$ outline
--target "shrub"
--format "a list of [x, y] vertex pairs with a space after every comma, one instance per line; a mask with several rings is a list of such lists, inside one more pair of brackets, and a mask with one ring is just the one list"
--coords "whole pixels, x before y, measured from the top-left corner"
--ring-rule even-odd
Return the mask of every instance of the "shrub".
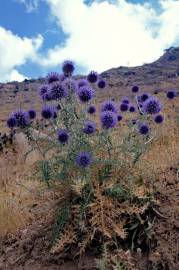
[[[38, 137], [34, 135], [33, 117], [29, 118], [27, 113], [21, 110], [13, 113], [7, 121], [8, 126], [12, 129], [16, 128], [17, 132], [22, 131], [26, 134], [32, 147], [38, 149], [43, 157], [39, 164], [39, 171], [42, 179], [52, 188], [54, 184], [61, 186], [61, 191], [65, 199], [59, 210], [54, 228], [54, 236], [55, 244], [52, 249], [53, 252], [59, 252], [67, 246], [72, 248], [76, 247], [81, 254], [96, 241], [100, 245], [106, 240], [112, 245], [114, 238], [121, 242], [128, 238], [130, 232], [129, 225], [143, 216], [151, 199], [151, 195], [148, 190], [144, 188], [142, 196], [137, 193], [137, 185], [133, 176], [136, 164], [148, 148], [153, 137], [153, 126], [158, 124], [161, 117], [159, 113], [162, 107], [160, 101], [146, 93], [142, 95], [143, 99], [138, 96], [134, 97], [133, 103], [130, 103], [128, 98], [124, 97], [121, 104], [108, 100], [100, 106], [99, 120], [96, 124], [91, 118], [96, 111], [96, 107], [93, 103], [95, 98], [94, 83], [99, 87], [98, 74], [93, 71], [87, 76], [87, 80], [81, 79], [76, 82], [72, 76], [74, 69], [74, 63], [68, 60], [62, 66], [64, 74], [50, 73], [47, 77], [48, 84], [41, 86], [39, 93], [44, 103], [41, 114], [45, 128], [45, 136], [41, 136], [41, 129]], [[134, 103], [130, 107], [133, 113], [128, 113], [132, 118], [135, 114], [135, 119], [130, 119], [120, 113], [125, 111]], [[119, 122], [126, 117], [127, 121], [126, 128], [121, 130]], [[139, 86], [134, 86], [132, 92], [139, 92]], [[49, 150], [54, 154], [48, 156]]]

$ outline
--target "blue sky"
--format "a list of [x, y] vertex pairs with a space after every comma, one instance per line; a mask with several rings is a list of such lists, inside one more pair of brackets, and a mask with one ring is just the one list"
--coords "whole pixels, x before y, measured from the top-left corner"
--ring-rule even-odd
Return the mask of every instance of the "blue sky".
[[134, 66], [155, 60], [163, 53], [163, 50], [172, 45], [179, 46], [179, 24], [177, 19], [179, 12], [179, 0], [153, 0], [149, 1], [141, 0], [90, 0], [86, 1], [82, 0], [2, 0], [0, 12], [0, 81], [19, 80], [43, 76], [50, 71], [60, 71], [60, 65], [64, 59], [69, 58], [75, 61], [77, 66], [77, 73], [83, 73], [88, 71], [94, 69], [100, 72], [110, 68], [122, 65]]

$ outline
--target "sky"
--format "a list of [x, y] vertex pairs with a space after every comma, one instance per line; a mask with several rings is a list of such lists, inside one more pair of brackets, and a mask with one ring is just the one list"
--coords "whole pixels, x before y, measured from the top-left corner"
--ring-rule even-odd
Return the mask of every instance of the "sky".
[[92, 70], [101, 72], [114, 67], [123, 66], [136, 66], [151, 62], [157, 59], [162, 55], [164, 50], [172, 46], [179, 46], [179, 0], [72, 0], [0, 0], [1, 5], [0, 14], [0, 82], [5, 82], [14, 80], [21, 81], [25, 79], [36, 78], [44, 76], [51, 71], [55, 71], [60, 72], [62, 62], [67, 59], [73, 60], [76, 65], [76, 73], [84, 74]]

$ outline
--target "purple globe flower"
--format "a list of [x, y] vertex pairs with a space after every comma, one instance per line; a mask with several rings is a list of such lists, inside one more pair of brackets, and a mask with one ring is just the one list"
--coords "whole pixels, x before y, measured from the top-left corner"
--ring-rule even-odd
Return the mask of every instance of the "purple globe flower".
[[102, 89], [105, 88], [106, 84], [105, 80], [101, 79], [100, 79], [97, 84], [98, 88]]
[[149, 114], [156, 114], [160, 112], [162, 107], [160, 101], [155, 97], [152, 96], [148, 98], [143, 104], [143, 112]]
[[64, 61], [62, 65], [62, 69], [64, 73], [65, 76], [71, 76], [75, 69], [74, 64], [71, 60], [68, 60]]
[[28, 112], [29, 117], [31, 120], [36, 118], [36, 111], [34, 109], [30, 109]]
[[95, 123], [91, 121], [86, 121], [88, 122], [85, 122], [83, 130], [84, 133], [90, 135], [88, 134], [93, 134], [96, 130], [96, 124]]
[[176, 92], [173, 90], [171, 90], [166, 93], [168, 94], [166, 94], [168, 99], [174, 99], [176, 95]]
[[68, 91], [69, 92], [71, 92], [76, 93], [78, 89], [78, 85], [77, 85], [76, 81], [71, 78], [66, 78], [63, 83], [63, 84]]
[[123, 97], [122, 99], [122, 103], [129, 104], [129, 98], [127, 97]]
[[77, 155], [76, 160], [76, 164], [81, 167], [84, 168], [85, 168], [91, 165], [92, 161], [91, 155], [87, 152], [81, 152]]
[[47, 75], [47, 80], [48, 84], [50, 84], [54, 82], [59, 81], [59, 74], [56, 72], [52, 72]]
[[129, 110], [129, 112], [135, 112], [136, 110], [135, 106], [134, 105], [130, 105]]
[[84, 87], [80, 87], [77, 92], [78, 97], [81, 102], [85, 103], [90, 101], [90, 99], [91, 101], [94, 95], [94, 92], [92, 88], [88, 86], [82, 86]]
[[128, 110], [129, 108], [128, 104], [124, 103], [121, 103], [120, 108], [120, 110], [124, 112]]
[[14, 116], [10, 116], [7, 120], [7, 125], [9, 128], [13, 128], [16, 127], [17, 122], [15, 117]]
[[163, 115], [159, 115], [161, 114], [157, 115], [154, 117], [154, 120], [157, 125], [158, 124], [162, 123], [164, 120], [164, 119]]
[[134, 85], [131, 90], [132, 90], [133, 93], [137, 93], [139, 91], [139, 87], [136, 85]]
[[117, 118], [117, 119], [119, 123], [122, 119], [123, 118], [122, 115], [118, 115]]
[[96, 83], [98, 79], [98, 73], [94, 71], [92, 71], [88, 74], [87, 79], [90, 83]]
[[89, 82], [85, 79], [79, 79], [77, 82], [77, 84], [79, 88], [85, 86], [89, 86]]
[[64, 84], [57, 82], [56, 82], [52, 84], [50, 91], [50, 96], [52, 100], [59, 100], [66, 97], [68, 92], [67, 93], [67, 89]]
[[109, 111], [105, 111], [101, 113], [100, 117], [101, 123], [103, 128], [108, 129], [113, 128], [117, 123], [117, 117], [116, 113]]
[[96, 111], [96, 107], [94, 105], [90, 105], [87, 110], [88, 113], [90, 114], [94, 114]]
[[45, 119], [49, 119], [53, 117], [54, 109], [53, 107], [46, 105], [45, 105], [42, 110], [41, 113], [42, 117]]
[[12, 113], [12, 118], [13, 116], [16, 120], [16, 126], [22, 128], [24, 128], [29, 125], [29, 118], [28, 113], [20, 109]]
[[62, 129], [58, 130], [58, 131], [57, 135], [59, 143], [63, 144], [67, 144], [69, 139], [69, 135], [67, 131], [68, 130]]
[[49, 90], [49, 86], [47, 85], [42, 85], [39, 90], [39, 94], [42, 99], [42, 100], [47, 101], [51, 100], [50, 99]]
[[117, 107], [115, 103], [116, 102], [114, 102], [110, 100], [107, 100], [109, 101], [105, 101], [102, 105], [101, 108], [101, 112], [107, 111], [111, 111], [117, 113]]
[[141, 101], [144, 102], [148, 99], [150, 95], [147, 93], [143, 93], [141, 96]]
[[143, 123], [140, 123], [138, 127], [139, 133], [143, 135], [147, 135], [149, 132], [149, 126], [148, 128], [147, 124]]

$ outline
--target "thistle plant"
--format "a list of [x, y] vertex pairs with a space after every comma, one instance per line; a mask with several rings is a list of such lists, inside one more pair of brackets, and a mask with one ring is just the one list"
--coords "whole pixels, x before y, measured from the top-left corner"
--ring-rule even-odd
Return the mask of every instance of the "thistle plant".
[[[123, 97], [119, 103], [107, 99], [99, 106], [95, 105], [95, 92], [97, 87], [101, 90], [106, 87], [106, 83], [95, 71], [91, 71], [85, 79], [75, 80], [73, 74], [75, 67], [73, 61], [67, 60], [62, 65], [63, 74], [53, 73], [47, 74], [46, 84], [40, 86], [39, 95], [43, 103], [40, 113], [45, 128], [35, 133], [35, 120], [38, 116], [36, 111], [31, 108], [28, 112], [21, 110], [14, 111], [7, 120], [7, 124], [10, 129], [25, 133], [33, 150], [37, 149], [42, 157], [39, 167], [42, 177], [51, 189], [54, 183], [59, 185], [66, 198], [59, 210], [56, 223], [57, 239], [53, 252], [61, 251], [67, 245], [77, 244], [81, 254], [95, 237], [113, 240], [114, 236], [124, 240], [128, 233], [126, 225], [131, 220], [144, 212], [146, 208], [146, 200], [140, 201], [135, 193], [135, 183], [131, 182], [133, 170], [137, 163], [148, 148], [151, 142], [153, 125], [157, 127], [165, 120], [161, 113], [162, 105], [158, 99], [146, 93], [135, 96], [140, 90], [137, 85], [132, 87], [133, 98]], [[127, 118], [126, 129], [121, 130], [121, 123]], [[166, 95], [170, 99], [174, 96], [170, 93]], [[98, 121], [94, 120], [94, 116], [98, 116]], [[53, 154], [48, 155], [49, 151]]]

